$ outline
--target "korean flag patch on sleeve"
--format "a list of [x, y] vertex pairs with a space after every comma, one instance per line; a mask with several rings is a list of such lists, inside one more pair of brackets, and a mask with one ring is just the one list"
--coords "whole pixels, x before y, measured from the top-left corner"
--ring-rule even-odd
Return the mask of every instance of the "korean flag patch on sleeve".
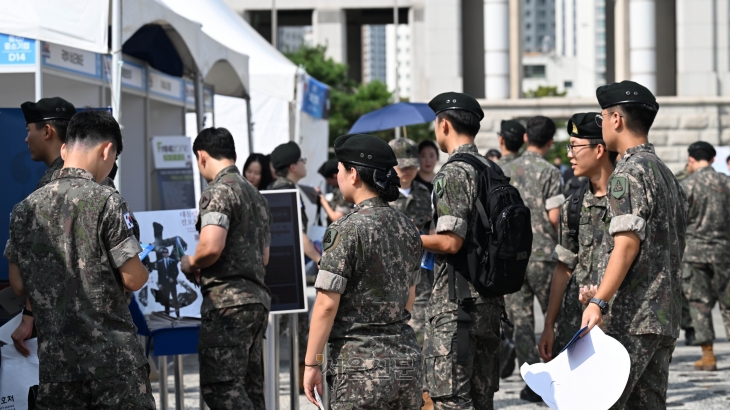
[[126, 225], [128, 229], [133, 229], [134, 227], [134, 223], [131, 216], [129, 212], [127, 212], [123, 214], [123, 218]]

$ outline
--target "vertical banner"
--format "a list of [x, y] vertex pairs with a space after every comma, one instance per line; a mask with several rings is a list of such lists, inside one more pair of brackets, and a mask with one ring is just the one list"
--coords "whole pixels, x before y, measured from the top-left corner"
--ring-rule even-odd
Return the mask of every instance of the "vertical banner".
[[195, 227], [198, 212], [196, 208], [178, 210], [141, 212], [134, 215], [140, 225], [140, 241], [144, 246], [152, 245], [152, 250], [141, 260], [150, 272], [148, 282], [135, 294], [141, 310], [146, 315], [156, 312], [164, 312], [174, 317], [200, 317], [200, 309], [202, 302], [202, 295], [199, 287], [189, 281], [181, 271], [179, 263], [182, 255], [192, 253], [197, 245], [199, 237]]
[[157, 136], [152, 139], [155, 171], [157, 175], [161, 208], [165, 210], [195, 208], [195, 195], [193, 165], [193, 157], [190, 139], [184, 136]]

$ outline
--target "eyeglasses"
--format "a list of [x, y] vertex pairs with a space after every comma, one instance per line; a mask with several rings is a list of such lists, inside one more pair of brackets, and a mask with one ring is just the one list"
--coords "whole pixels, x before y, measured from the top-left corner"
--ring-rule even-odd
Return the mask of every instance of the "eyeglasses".
[[[597, 126], [602, 128], [603, 118], [603, 114], [596, 114], [595, 119]], [[612, 114], [615, 112], [607, 112], [607, 114]], [[621, 116], [620, 114], [619, 117], [623, 118], [622, 114]]]
[[567, 144], [566, 147], [568, 153], [573, 153], [575, 148], [592, 146], [599, 145], [597, 144], [591, 144], [575, 145]]
[[305, 164], [307, 163], [307, 159], [305, 158], [300, 158], [299, 161]]

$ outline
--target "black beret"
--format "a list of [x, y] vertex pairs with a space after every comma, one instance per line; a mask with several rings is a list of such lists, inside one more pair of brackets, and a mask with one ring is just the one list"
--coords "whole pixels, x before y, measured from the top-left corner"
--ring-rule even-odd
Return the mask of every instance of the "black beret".
[[569, 136], [584, 139], [602, 139], [602, 129], [596, 124], [596, 115], [600, 116], [600, 113], [594, 112], [590, 112], [586, 113], [578, 113], [573, 115], [567, 123], [567, 131]]
[[712, 157], [716, 156], [716, 151], [712, 145], [703, 141], [699, 141], [692, 144], [688, 147], [688, 152], [691, 157], [696, 151], [704, 151], [711, 154]]
[[276, 147], [271, 154], [271, 162], [275, 169], [280, 169], [296, 163], [301, 159], [301, 151], [298, 145], [293, 140]]
[[474, 98], [467, 94], [454, 92], [449, 92], [436, 95], [428, 104], [437, 116], [441, 112], [448, 110], [464, 110], [473, 113], [478, 117], [480, 121], [484, 118], [484, 113], [479, 103]]
[[502, 120], [500, 128], [500, 135], [504, 137], [505, 136], [522, 139], [526, 131], [524, 126], [519, 122], [515, 120]]
[[31, 123], [56, 119], [70, 120], [76, 112], [75, 107], [67, 101], [59, 97], [54, 97], [52, 98], [43, 98], [36, 103], [28, 101], [22, 104], [21, 108], [25, 118], [26, 123]]
[[596, 95], [600, 106], [604, 109], [620, 104], [633, 103], [642, 103], [652, 106], [658, 110], [659, 106], [654, 95], [650, 90], [638, 83], [626, 80], [619, 83], [615, 83], [599, 87], [596, 91]]
[[345, 162], [353, 164], [386, 171], [390, 169], [398, 164], [395, 154], [388, 143], [374, 136], [365, 134], [352, 134], [338, 137], [335, 141], [334, 146], [334, 150], [339, 162]]
[[333, 159], [325, 162], [318, 170], [319, 174], [326, 178], [331, 177], [338, 173], [338, 165], [339, 161]]

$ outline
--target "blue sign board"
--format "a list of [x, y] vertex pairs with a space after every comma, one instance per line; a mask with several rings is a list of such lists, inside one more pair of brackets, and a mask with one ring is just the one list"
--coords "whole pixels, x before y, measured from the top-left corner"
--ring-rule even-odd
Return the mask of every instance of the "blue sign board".
[[327, 85], [309, 76], [308, 75], [304, 83], [302, 106], [301, 110], [316, 118], [327, 119], [329, 114], [329, 95], [330, 91]]
[[36, 61], [36, 44], [35, 40], [14, 36], [4, 34], [0, 34], [0, 65], [35, 65]]

